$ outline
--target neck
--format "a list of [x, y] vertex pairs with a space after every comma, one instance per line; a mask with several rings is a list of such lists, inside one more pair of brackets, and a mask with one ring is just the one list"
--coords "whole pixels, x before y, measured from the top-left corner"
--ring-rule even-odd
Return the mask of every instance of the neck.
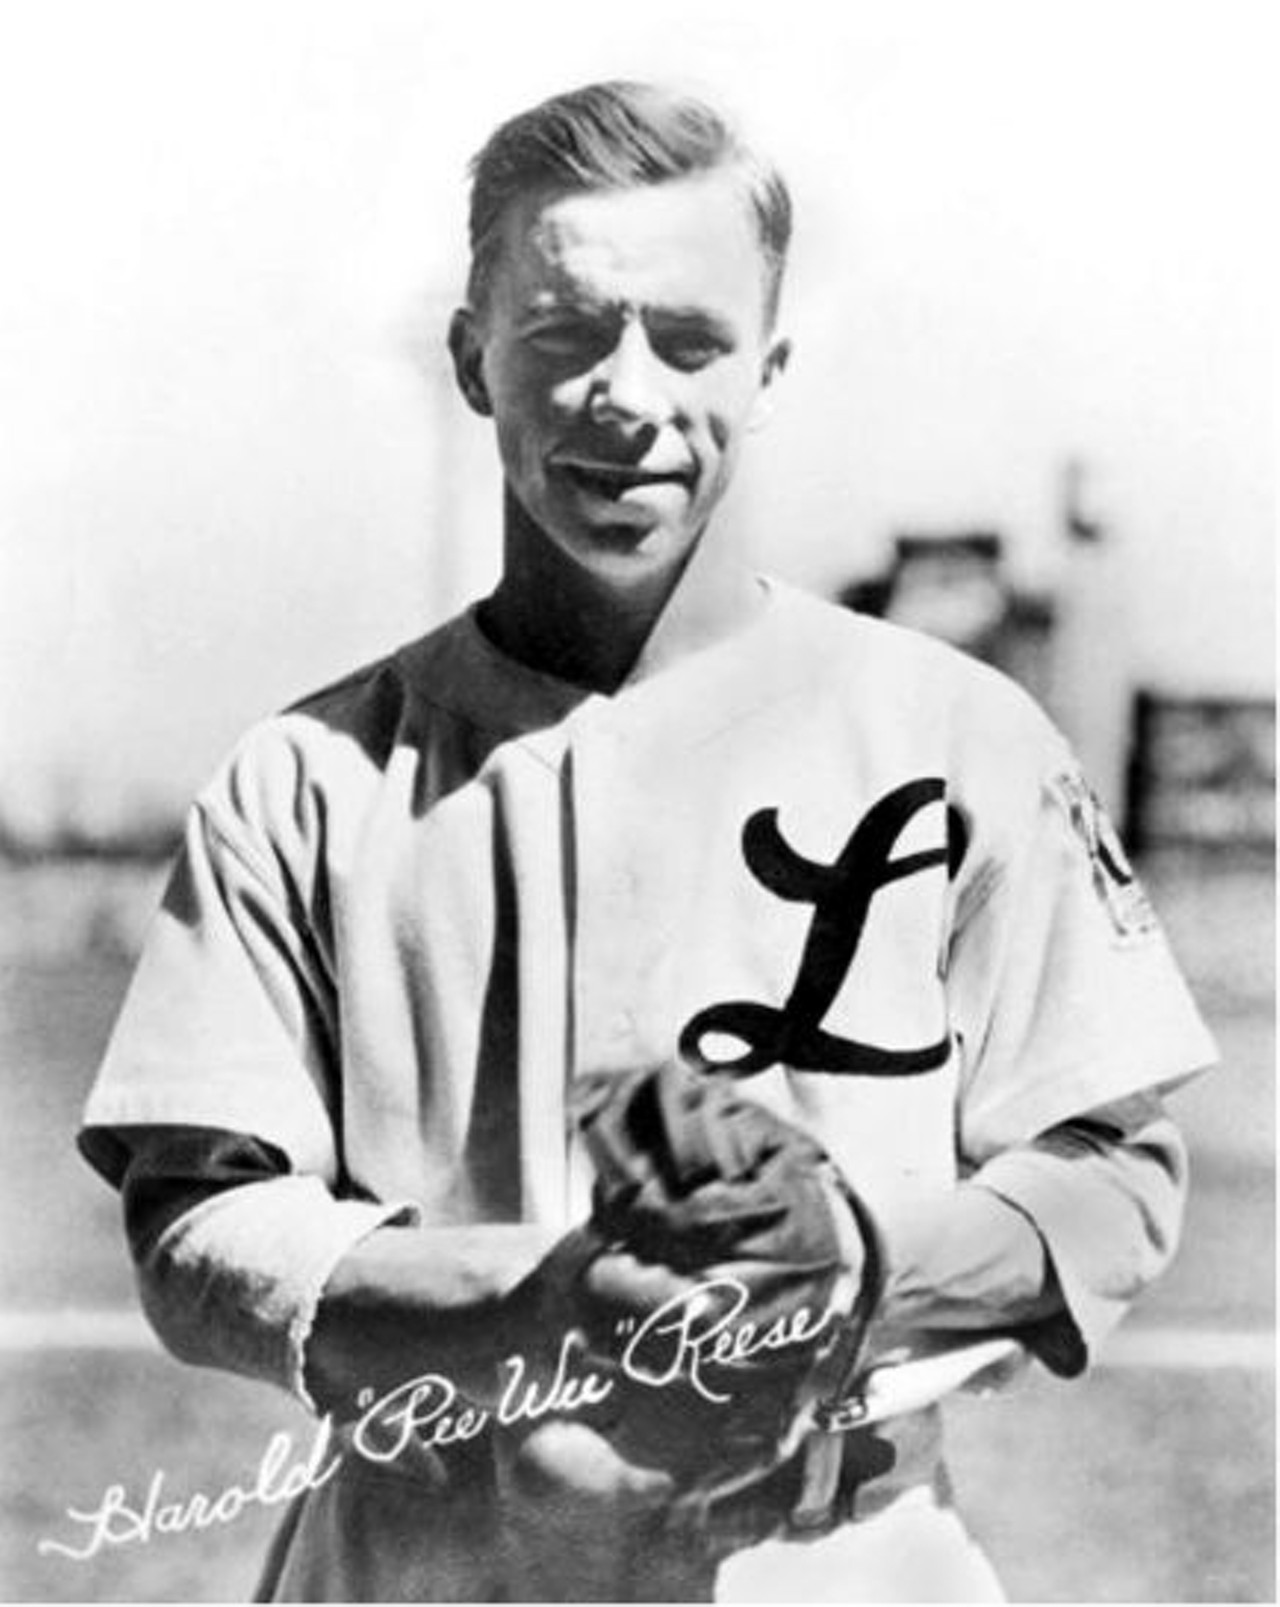
[[576, 564], [551, 542], [507, 491], [505, 500], [503, 576], [496, 589], [481, 605], [480, 618], [486, 632], [501, 650], [536, 670], [596, 691], [613, 692], [625, 681], [680, 578], [681, 570], [645, 579], [625, 588], [612, 587]]

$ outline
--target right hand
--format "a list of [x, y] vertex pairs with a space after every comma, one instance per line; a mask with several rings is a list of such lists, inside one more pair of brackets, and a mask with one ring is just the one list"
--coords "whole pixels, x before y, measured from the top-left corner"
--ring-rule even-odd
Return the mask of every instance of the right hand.
[[[584, 1365], [614, 1378], [609, 1401], [577, 1419], [605, 1436], [627, 1465], [669, 1473], [681, 1491], [737, 1485], [768, 1472], [795, 1446], [814, 1396], [815, 1364], [831, 1350], [863, 1275], [865, 1248], [860, 1222], [841, 1191], [836, 1170], [816, 1141], [761, 1106], [740, 1096], [727, 1079], [707, 1077], [673, 1062], [653, 1071], [589, 1080], [579, 1090], [579, 1122], [598, 1173], [592, 1215], [585, 1227], [566, 1237], [539, 1267], [529, 1287], [541, 1289], [544, 1318], [556, 1344], [571, 1325], [581, 1337]], [[715, 1360], [710, 1351], [715, 1338], [746, 1340], [731, 1360]], [[647, 1320], [665, 1305], [672, 1311], [627, 1350]]]

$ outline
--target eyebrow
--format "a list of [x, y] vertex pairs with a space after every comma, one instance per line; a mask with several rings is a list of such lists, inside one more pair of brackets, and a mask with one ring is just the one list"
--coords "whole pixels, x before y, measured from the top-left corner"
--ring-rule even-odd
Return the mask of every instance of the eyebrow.
[[517, 314], [522, 319], [541, 316], [551, 313], [578, 313], [595, 316], [608, 314], [616, 310], [614, 304], [591, 297], [577, 294], [566, 294], [553, 290], [545, 290], [533, 293], [529, 299], [518, 307]]
[[647, 323], [653, 323], [663, 327], [683, 327], [696, 326], [720, 334], [729, 335], [734, 333], [734, 327], [731, 322], [713, 311], [694, 305], [695, 306], [663, 308], [641, 313]]
[[[587, 296], [546, 291], [535, 294], [518, 310], [517, 318], [522, 323], [557, 314], [578, 315], [590, 319], [609, 319], [617, 317], [621, 310], [617, 302]], [[731, 337], [735, 332], [733, 324], [720, 315], [697, 304], [652, 308], [642, 304], [639, 309], [640, 317], [647, 327], [674, 329], [697, 327], [724, 337]]]

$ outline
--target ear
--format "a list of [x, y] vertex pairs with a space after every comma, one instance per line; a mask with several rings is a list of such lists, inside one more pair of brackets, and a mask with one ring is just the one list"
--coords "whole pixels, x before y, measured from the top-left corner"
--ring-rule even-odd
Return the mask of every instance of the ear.
[[451, 318], [448, 334], [448, 345], [453, 360], [456, 382], [467, 403], [476, 413], [486, 417], [492, 416], [492, 407], [483, 373], [483, 344], [478, 327], [476, 315], [470, 308], [463, 307], [456, 310]]
[[790, 338], [779, 336], [771, 341], [762, 363], [759, 388], [749, 417], [748, 426], [752, 431], [761, 427], [770, 419], [773, 408], [772, 387], [785, 370], [790, 359], [792, 348]]

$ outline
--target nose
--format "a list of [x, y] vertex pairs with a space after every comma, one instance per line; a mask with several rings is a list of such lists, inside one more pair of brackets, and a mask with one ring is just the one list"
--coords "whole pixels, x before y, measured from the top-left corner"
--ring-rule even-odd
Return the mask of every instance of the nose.
[[613, 348], [598, 366], [592, 383], [591, 406], [593, 417], [600, 422], [661, 426], [670, 420], [672, 408], [667, 386], [668, 372], [653, 350], [642, 322], [635, 318], [624, 323]]

